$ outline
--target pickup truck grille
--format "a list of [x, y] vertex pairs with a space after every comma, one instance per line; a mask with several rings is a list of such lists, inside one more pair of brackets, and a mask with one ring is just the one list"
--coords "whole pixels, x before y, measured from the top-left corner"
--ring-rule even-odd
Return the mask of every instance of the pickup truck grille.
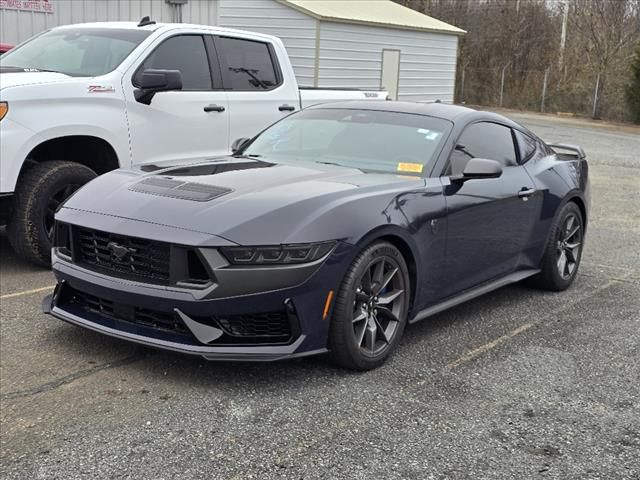
[[170, 278], [170, 256], [171, 246], [167, 243], [133, 237], [124, 236], [80, 227], [74, 227], [73, 255], [75, 262], [89, 269], [103, 272], [120, 277], [135, 279], [142, 281], [160, 284], [169, 284]]

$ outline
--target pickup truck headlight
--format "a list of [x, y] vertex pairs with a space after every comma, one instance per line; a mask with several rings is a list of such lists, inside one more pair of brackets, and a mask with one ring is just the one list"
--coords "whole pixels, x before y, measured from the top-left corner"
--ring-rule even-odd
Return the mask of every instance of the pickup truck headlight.
[[335, 240], [330, 242], [325, 242], [306, 244], [298, 244], [275, 246], [243, 247], [224, 247], [220, 249], [225, 258], [233, 265], [283, 265], [307, 263], [318, 260], [329, 254], [336, 244]]
[[0, 102], [0, 121], [5, 117], [9, 109], [8, 102]]

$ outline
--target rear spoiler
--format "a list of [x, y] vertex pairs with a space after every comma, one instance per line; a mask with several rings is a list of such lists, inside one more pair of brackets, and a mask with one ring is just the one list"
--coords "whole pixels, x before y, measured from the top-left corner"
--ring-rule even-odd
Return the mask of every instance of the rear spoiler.
[[548, 146], [554, 149], [563, 150], [568, 151], [575, 155], [579, 159], [585, 159], [586, 155], [582, 147], [576, 145], [570, 144], [549, 144]]

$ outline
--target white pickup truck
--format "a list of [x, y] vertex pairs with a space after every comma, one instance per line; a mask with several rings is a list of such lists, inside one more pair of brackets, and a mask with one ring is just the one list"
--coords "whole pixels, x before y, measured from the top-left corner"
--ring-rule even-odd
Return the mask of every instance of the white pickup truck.
[[313, 104], [350, 99], [386, 99], [386, 92], [349, 89], [299, 89], [283, 43], [274, 36], [215, 27], [180, 24], [157, 24], [145, 17], [140, 23], [109, 22], [56, 27], [32, 38], [0, 57], [0, 224], [4, 223], [11, 245], [21, 257], [45, 265], [49, 263], [54, 211], [71, 193], [95, 176], [117, 168], [174, 160], [195, 160], [228, 153], [235, 139], [253, 136], [265, 127], [292, 112]]

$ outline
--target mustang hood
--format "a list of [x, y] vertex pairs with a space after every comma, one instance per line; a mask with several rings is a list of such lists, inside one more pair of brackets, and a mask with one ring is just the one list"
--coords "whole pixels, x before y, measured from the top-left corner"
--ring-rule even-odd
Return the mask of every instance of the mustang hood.
[[[424, 184], [424, 179], [390, 174], [365, 174], [356, 169], [313, 163], [277, 164], [246, 158], [225, 157], [216, 161], [162, 169], [149, 172], [138, 170], [117, 170], [100, 177], [81, 189], [66, 202], [59, 218], [64, 216], [64, 210], [70, 209], [90, 212], [211, 234], [239, 244], [273, 244], [307, 242], [339, 238], [346, 219], [353, 227], [362, 217], [362, 202], [367, 202], [366, 209], [380, 215], [397, 193], [412, 185], [418, 188]], [[334, 215], [339, 208], [341, 215]], [[353, 215], [348, 214], [353, 207]]]

